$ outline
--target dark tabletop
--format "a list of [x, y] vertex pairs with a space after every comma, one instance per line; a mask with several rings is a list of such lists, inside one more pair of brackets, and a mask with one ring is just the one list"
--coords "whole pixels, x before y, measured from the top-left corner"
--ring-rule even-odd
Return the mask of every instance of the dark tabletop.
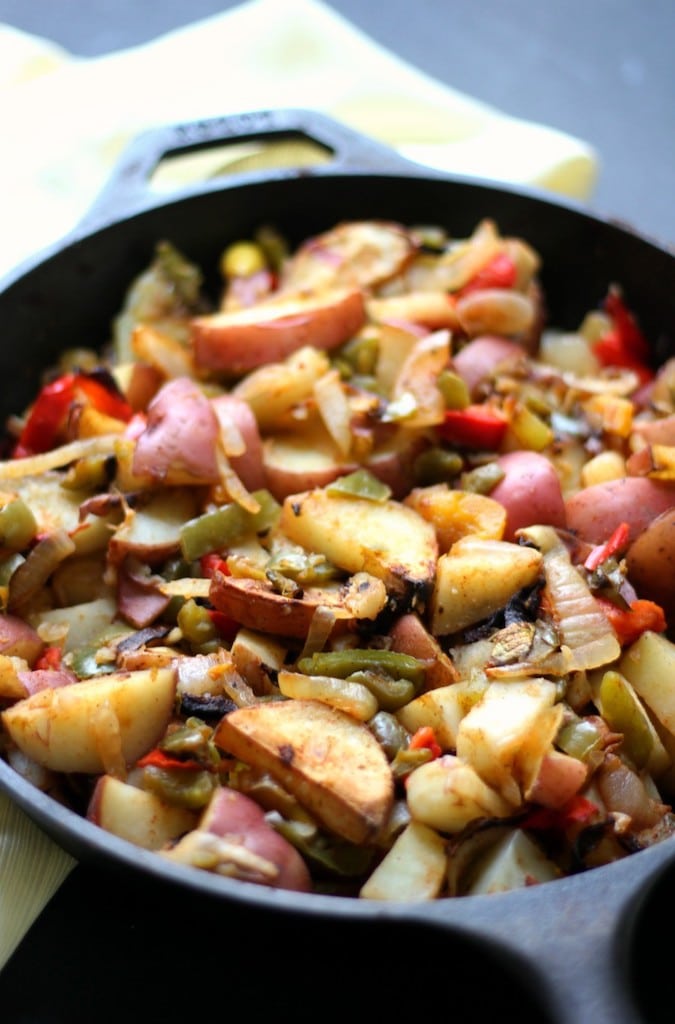
[[[510, 977], [483, 952], [455, 950], [431, 931], [402, 931], [255, 914], [241, 906], [211, 905], [188, 894], [169, 892], [142, 878], [122, 877], [94, 865], [79, 865], [50, 903], [0, 976], [0, 1018], [8, 1024], [55, 1024], [118, 1021], [265, 1021], [320, 1020], [330, 1008], [332, 1019], [382, 1020], [395, 1013], [399, 1021], [416, 1016], [482, 1021], [517, 1016], [521, 1023], [546, 1019], [524, 992], [522, 979]], [[470, 0], [390, 0], [386, 3], [334, 0], [330, 5], [384, 46], [441, 81], [511, 115], [547, 124], [594, 144], [602, 165], [591, 207], [668, 244], [675, 244], [674, 173], [675, 4], [670, 0]], [[227, 2], [123, 0], [0, 0], [0, 20], [56, 41], [77, 55], [92, 56], [145, 41], [160, 33], [236, 5]]]

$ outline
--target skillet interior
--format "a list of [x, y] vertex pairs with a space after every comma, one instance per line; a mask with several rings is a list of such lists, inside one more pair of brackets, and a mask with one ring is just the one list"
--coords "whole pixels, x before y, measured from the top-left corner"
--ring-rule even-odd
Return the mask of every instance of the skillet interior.
[[[143, 208], [65, 243], [11, 279], [0, 295], [0, 374], [7, 383], [0, 394], [0, 418], [23, 408], [33, 394], [41, 371], [63, 348], [104, 343], [129, 281], [148, 264], [156, 240], [167, 237], [202, 267], [214, 266], [223, 245], [267, 221], [274, 224], [296, 242], [343, 219], [381, 217], [412, 223], [438, 223], [457, 236], [468, 234], [482, 217], [493, 217], [502, 232], [523, 236], [541, 253], [550, 322], [572, 329], [604, 295], [610, 282], [619, 281], [653, 344], [656, 363], [675, 351], [675, 296], [672, 254], [620, 226], [608, 223], [580, 209], [537, 195], [430, 174], [412, 164], [406, 173], [395, 160], [393, 170], [376, 173], [317, 169], [303, 173], [274, 173], [248, 181], [219, 182], [170, 201], [147, 202]], [[352, 917], [384, 923], [407, 920], [415, 926], [427, 917], [442, 925], [443, 913], [393, 907], [345, 906], [342, 900], [301, 900], [238, 883], [218, 885], [210, 877], [193, 879], [191, 872], [155, 867], [154, 860], [81, 823], [25, 784], [16, 791], [21, 805], [55, 838], [79, 858], [126, 870], [133, 866], [146, 877], [211, 898], [223, 895], [252, 909]], [[648, 890], [636, 884], [622, 864], [547, 887], [557, 915], [573, 910], [588, 927], [607, 928], [612, 943], [619, 916], [641, 901]], [[505, 928], [496, 923], [502, 909], [514, 921], [535, 923], [544, 905], [541, 894], [527, 891], [508, 895], [506, 900], [470, 898], [456, 917], [458, 925], [485, 938], [492, 933], [508, 946]], [[668, 842], [661, 851], [637, 855], [636, 876], [652, 880], [673, 855]], [[518, 994], [525, 974], [518, 958], [533, 951], [530, 939], [513, 943], [516, 963], [507, 970]], [[553, 1019], [574, 1021], [576, 999], [567, 1013], [556, 998]], [[593, 1020], [626, 1021], [607, 1005]], [[547, 1020], [538, 996], [533, 997], [531, 1019]], [[12, 772], [0, 762], [0, 785], [12, 788]], [[594, 917], [586, 918], [581, 909], [593, 896]], [[607, 904], [616, 904], [610, 920], [599, 910]], [[579, 964], [579, 954], [565, 971]]]
[[458, 237], [468, 234], [482, 217], [493, 217], [503, 233], [524, 236], [543, 257], [542, 282], [547, 296], [550, 322], [570, 329], [578, 325], [585, 312], [601, 300], [611, 282], [622, 283], [628, 303], [639, 313], [644, 329], [654, 345], [656, 361], [663, 361], [675, 344], [675, 292], [672, 287], [673, 255], [619, 226], [538, 195], [509, 192], [493, 186], [428, 175], [411, 165], [411, 174], [306, 173], [210, 188], [122, 219], [62, 247], [8, 285], [0, 295], [1, 348], [0, 375], [12, 384], [0, 394], [0, 417], [21, 409], [33, 394], [39, 371], [64, 348], [80, 344], [96, 345], [107, 340], [112, 319], [133, 276], [148, 265], [156, 240], [167, 237], [202, 268], [214, 267], [224, 245], [267, 221], [276, 225], [295, 243], [346, 218], [393, 218], [407, 223], [441, 224]]

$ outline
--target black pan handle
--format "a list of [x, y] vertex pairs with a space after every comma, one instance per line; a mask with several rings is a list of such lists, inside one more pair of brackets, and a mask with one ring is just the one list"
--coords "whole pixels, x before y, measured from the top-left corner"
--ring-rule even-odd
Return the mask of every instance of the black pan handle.
[[631, 968], [640, 938], [639, 915], [649, 895], [666, 872], [675, 867], [675, 839], [670, 839], [611, 864], [579, 875], [516, 891], [426, 903], [423, 919], [415, 912], [418, 923], [442, 925], [480, 942], [520, 973], [530, 991], [538, 996], [548, 1024], [647, 1024], [638, 1007], [632, 985]]
[[[140, 133], [125, 149], [113, 169], [107, 183], [78, 227], [77, 234], [83, 234], [125, 216], [167, 201], [166, 193], [158, 194], [151, 184], [153, 174], [164, 159], [228, 144], [293, 138], [307, 140], [325, 150], [326, 161], [311, 167], [311, 173], [372, 172], [441, 175], [399, 155], [393, 148], [374, 140], [322, 113], [302, 108], [260, 110], [156, 127]], [[291, 176], [309, 172], [307, 167], [267, 167], [263, 170], [226, 174], [208, 180], [215, 188], [263, 178]], [[179, 187], [170, 199], [184, 198], [196, 191], [204, 192], [205, 182]]]

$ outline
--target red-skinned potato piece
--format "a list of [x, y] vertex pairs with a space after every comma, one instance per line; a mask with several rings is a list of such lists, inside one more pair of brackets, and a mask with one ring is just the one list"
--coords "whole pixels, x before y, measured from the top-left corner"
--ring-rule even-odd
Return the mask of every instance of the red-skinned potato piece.
[[459, 680], [459, 675], [448, 655], [443, 651], [435, 637], [429, 632], [416, 613], [406, 613], [398, 618], [390, 629], [391, 650], [410, 655], [428, 663], [425, 678], [424, 691], [453, 684]]
[[229, 420], [240, 434], [245, 447], [241, 454], [228, 456], [232, 468], [249, 491], [261, 490], [265, 485], [265, 475], [263, 463], [263, 446], [256, 418], [249, 404], [236, 396], [227, 394], [218, 396], [211, 401], [220, 424], [225, 424], [225, 431]]
[[331, 350], [351, 338], [363, 325], [365, 318], [364, 298], [360, 290], [351, 289], [332, 289], [306, 296], [288, 296], [241, 310], [222, 312], [194, 318], [191, 325], [191, 339], [196, 363], [201, 369], [236, 376], [265, 364], [282, 361], [306, 344], [322, 350]]
[[250, 629], [285, 637], [306, 638], [318, 609], [325, 609], [335, 616], [335, 632], [354, 629], [365, 619], [372, 620], [384, 609], [387, 599], [386, 589], [382, 581], [364, 573], [357, 573], [344, 584], [330, 588], [305, 587], [301, 597], [291, 597], [275, 592], [268, 581], [224, 575], [216, 570], [211, 584], [210, 599], [215, 608], [223, 612], [231, 619]]
[[133, 460], [133, 473], [141, 477], [146, 476], [166, 483], [183, 484], [206, 484], [218, 482], [219, 476], [216, 449], [218, 434], [218, 420], [209, 400], [197, 384], [187, 378], [176, 378], [163, 385], [148, 407], [146, 428], [137, 439]]
[[282, 434], [266, 438], [263, 444], [263, 461], [265, 485], [278, 501], [282, 501], [289, 495], [308, 489], [325, 486], [341, 476], [357, 469], [357, 463], [342, 458], [335, 445], [325, 432], [317, 430], [305, 434]]
[[250, 798], [241, 792], [220, 786], [215, 792], [199, 823], [199, 829], [242, 844], [249, 851], [275, 865], [279, 872], [272, 887], [295, 891], [308, 892], [311, 888], [311, 880], [308, 869], [297, 850], [266, 820], [263, 810]]
[[455, 370], [465, 382], [469, 391], [473, 396], [477, 387], [486, 376], [493, 374], [500, 365], [507, 366], [523, 358], [526, 354], [522, 345], [502, 337], [486, 335], [474, 338], [456, 353], [453, 358], [453, 365]]
[[667, 617], [672, 621], [675, 616], [675, 589], [672, 584], [675, 577], [675, 506], [656, 517], [631, 544], [626, 553], [626, 564], [628, 578], [642, 598], [651, 600], [662, 606]]
[[504, 473], [504, 478], [490, 491], [490, 497], [503, 505], [507, 513], [507, 519], [503, 539], [512, 542], [518, 529], [537, 524], [545, 524], [564, 529], [566, 525], [566, 511], [558, 474], [550, 461], [543, 455], [530, 451], [514, 451], [499, 457], [497, 463]]
[[44, 643], [34, 628], [17, 616], [2, 614], [0, 618], [0, 654], [22, 658], [31, 666], [42, 652], [44, 648]]
[[589, 486], [566, 500], [567, 525], [570, 531], [591, 544], [602, 544], [623, 521], [629, 526], [629, 542], [633, 542], [653, 520], [675, 506], [675, 486], [671, 483], [660, 482], [641, 477], [625, 477]]

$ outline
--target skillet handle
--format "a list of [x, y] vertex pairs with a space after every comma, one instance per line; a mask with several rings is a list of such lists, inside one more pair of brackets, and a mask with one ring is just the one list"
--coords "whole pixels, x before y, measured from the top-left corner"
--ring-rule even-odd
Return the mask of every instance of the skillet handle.
[[438, 924], [476, 940], [519, 976], [525, 988], [537, 999], [545, 1013], [546, 1024], [647, 1024], [637, 1004], [632, 968], [641, 938], [640, 913], [653, 889], [666, 873], [675, 869], [675, 844], [669, 840], [599, 869], [557, 881], [516, 891], [425, 904], [423, 920], [415, 911], [417, 923]]
[[[260, 161], [258, 169], [220, 174], [208, 180], [206, 185], [222, 188], [223, 184], [311, 173], [360, 172], [422, 173], [422, 167], [401, 156], [392, 148], [374, 140], [322, 113], [301, 108], [261, 110], [157, 127], [141, 133], [124, 149], [106, 184], [79, 225], [77, 234], [82, 234], [119, 218], [167, 201], [166, 193], [158, 193], [152, 186], [152, 177], [162, 160], [168, 157], [198, 152], [229, 144], [262, 141], [305, 140], [324, 150], [322, 161], [291, 167]], [[205, 182], [201, 180], [196, 184], [180, 186], [170, 195], [171, 199], [181, 198], [205, 188]]]

